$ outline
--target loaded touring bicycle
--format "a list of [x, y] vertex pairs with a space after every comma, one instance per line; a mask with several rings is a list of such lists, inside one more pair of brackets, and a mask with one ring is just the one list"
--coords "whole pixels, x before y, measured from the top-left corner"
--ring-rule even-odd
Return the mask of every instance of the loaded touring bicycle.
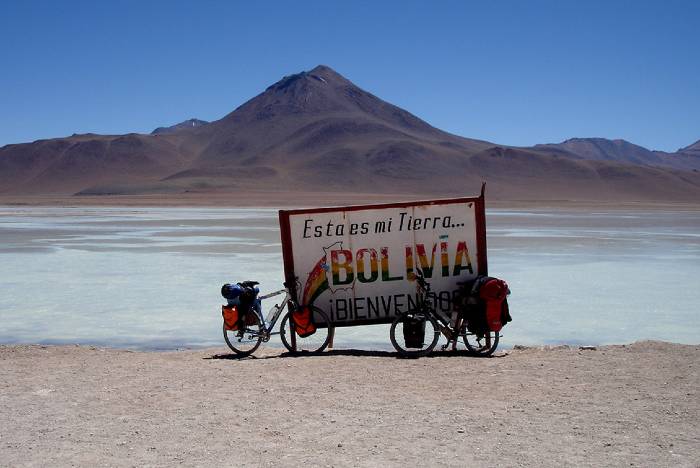
[[437, 311], [433, 304], [436, 297], [419, 269], [416, 274], [418, 305], [396, 317], [390, 326], [390, 340], [395, 349], [404, 357], [418, 357], [427, 355], [437, 346], [441, 333], [448, 341], [442, 346], [442, 350], [455, 349], [460, 338], [471, 353], [480, 356], [490, 356], [498, 346], [501, 327], [511, 320], [506, 296], [511, 293], [506, 283], [496, 278], [481, 276], [471, 281], [459, 283], [460, 288], [455, 296], [455, 302], [452, 313], [449, 318]]
[[[223, 284], [221, 292], [222, 296], [227, 299], [227, 304], [222, 307], [224, 340], [237, 355], [246, 356], [252, 354], [263, 342], [267, 342], [274, 335], [279, 334], [285, 347], [292, 353], [315, 353], [323, 351], [329, 344], [332, 334], [333, 328], [325, 312], [313, 306], [308, 305], [300, 306], [293, 300], [287, 282], [284, 283], [285, 288], [260, 297], [257, 281], [245, 281], [234, 284]], [[281, 303], [273, 305], [266, 316], [262, 315], [262, 300], [278, 296], [284, 294]], [[278, 332], [272, 331], [286, 306], [287, 310], [283, 317]]]

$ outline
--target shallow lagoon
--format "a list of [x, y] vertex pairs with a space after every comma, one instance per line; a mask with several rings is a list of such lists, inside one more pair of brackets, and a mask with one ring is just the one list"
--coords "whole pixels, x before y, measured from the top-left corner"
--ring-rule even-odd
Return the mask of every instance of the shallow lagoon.
[[[263, 294], [280, 288], [283, 276], [276, 209], [0, 207], [0, 343], [79, 343], [154, 349], [166, 349], [197, 346], [222, 346], [219, 286], [223, 283], [248, 279], [260, 280]], [[507, 279], [513, 292], [509, 300], [514, 321], [503, 330], [503, 344], [592, 344], [625, 343], [643, 339], [653, 339], [700, 344], [700, 212], [676, 210], [589, 210], [579, 209], [515, 210], [492, 209], [487, 211], [488, 250], [490, 274]], [[390, 349], [387, 326], [340, 328], [336, 335], [336, 347]], [[276, 338], [269, 345], [282, 346]]]

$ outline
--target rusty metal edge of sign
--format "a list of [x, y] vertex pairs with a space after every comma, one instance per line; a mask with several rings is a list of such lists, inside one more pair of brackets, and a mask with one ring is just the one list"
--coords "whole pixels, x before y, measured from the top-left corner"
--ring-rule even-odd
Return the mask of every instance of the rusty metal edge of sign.
[[[409, 201], [378, 204], [355, 205], [284, 210], [278, 210], [283, 259], [284, 276], [294, 301], [298, 304], [298, 300], [296, 288], [296, 275], [294, 269], [290, 223], [289, 219], [291, 215], [321, 213], [339, 211], [358, 211], [371, 209], [392, 208], [397, 208], [421, 205], [436, 205], [462, 203], [475, 203], [475, 217], [478, 256], [478, 270], [480, 275], [487, 275], [488, 271], [485, 214], [485, 181], [478, 196]], [[361, 320], [345, 326], [363, 325]], [[370, 320], [366, 324], [378, 324], [376, 320]]]

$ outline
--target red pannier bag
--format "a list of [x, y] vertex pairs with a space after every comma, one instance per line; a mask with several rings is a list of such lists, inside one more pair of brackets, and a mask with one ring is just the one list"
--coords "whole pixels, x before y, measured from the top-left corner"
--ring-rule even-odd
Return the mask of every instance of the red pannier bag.
[[310, 306], [302, 306], [292, 312], [292, 317], [295, 327], [295, 333], [300, 337], [304, 338], [314, 334], [317, 328], [313, 321], [313, 312]]
[[239, 315], [237, 306], [231, 306], [224, 305], [222, 308], [222, 313], [224, 321], [224, 325], [227, 330], [238, 330], [238, 325]]
[[222, 305], [222, 314], [226, 330], [237, 330], [241, 327], [255, 325], [257, 322], [256, 317], [252, 314], [256, 314], [252, 310], [242, 316], [239, 311], [238, 306], [234, 305]]
[[[487, 325], [490, 331], [499, 332], [509, 317], [506, 298], [509, 292], [508, 284], [504, 281], [496, 278], [491, 278], [482, 285], [479, 290], [479, 296], [483, 301], [485, 305], [486, 319]], [[504, 310], [507, 315], [507, 318], [503, 316]]]

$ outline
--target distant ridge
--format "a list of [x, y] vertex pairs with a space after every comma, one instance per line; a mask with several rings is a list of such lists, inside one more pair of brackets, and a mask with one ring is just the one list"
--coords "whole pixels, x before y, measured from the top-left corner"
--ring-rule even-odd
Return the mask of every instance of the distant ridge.
[[572, 138], [561, 143], [555, 144], [545, 144], [535, 145], [534, 149], [590, 160], [607, 161], [631, 164], [663, 167], [686, 170], [700, 169], [700, 160], [688, 159], [681, 149], [678, 153], [667, 153], [659, 151], [653, 151], [621, 139], [612, 140], [601, 138]]
[[620, 139], [576, 138], [557, 144], [536, 145], [530, 148], [511, 147], [453, 135], [434, 127], [414, 115], [363, 90], [329, 67], [321, 64], [311, 70], [286, 76], [221, 119], [209, 123], [195, 118], [169, 127], [157, 128], [152, 134], [104, 135], [87, 134], [0, 147], [0, 194], [53, 194], [110, 195], [197, 192], [283, 191], [292, 195], [296, 192], [410, 193], [441, 196], [475, 193], [483, 180], [488, 181], [490, 197], [508, 199], [653, 200], [699, 200], [700, 192], [698, 143], [671, 154], [649, 150]]
[[621, 139], [612, 140], [601, 138], [572, 138], [558, 144], [535, 145], [535, 148], [549, 150], [561, 150], [585, 159], [606, 161], [629, 162], [637, 164], [652, 164], [657, 163], [661, 160], [654, 152], [642, 147]]
[[692, 153], [700, 155], [700, 140], [699, 140], [693, 144], [678, 150], [678, 153]]
[[167, 127], [159, 127], [155, 129], [151, 132], [152, 135], [161, 134], [172, 133], [181, 130], [199, 127], [208, 124], [209, 122], [200, 119], [192, 118], [171, 126]]

